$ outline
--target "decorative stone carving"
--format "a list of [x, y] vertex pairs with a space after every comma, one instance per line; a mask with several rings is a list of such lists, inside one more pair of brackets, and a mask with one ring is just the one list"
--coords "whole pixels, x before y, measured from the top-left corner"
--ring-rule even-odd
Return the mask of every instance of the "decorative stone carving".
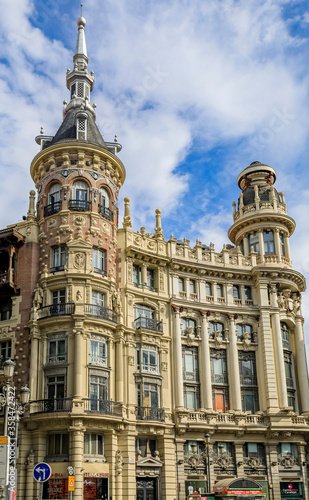
[[117, 450], [116, 452], [115, 461], [115, 467], [116, 473], [121, 474], [122, 474], [123, 462], [122, 458], [122, 454], [121, 450]]
[[80, 252], [78, 252], [75, 254], [74, 261], [74, 268], [79, 270], [83, 268], [85, 264], [85, 254]]

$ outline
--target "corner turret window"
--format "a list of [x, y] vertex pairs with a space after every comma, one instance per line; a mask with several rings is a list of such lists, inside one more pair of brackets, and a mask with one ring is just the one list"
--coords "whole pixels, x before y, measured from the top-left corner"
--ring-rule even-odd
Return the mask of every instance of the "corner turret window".
[[258, 233], [253, 233], [249, 235], [249, 252], [251, 252], [253, 247], [253, 251], [257, 253], [259, 255], [260, 253], [258, 235]]
[[75, 94], [76, 96], [76, 83], [75, 83], [71, 85], [71, 100]]
[[284, 235], [283, 233], [279, 233], [279, 240], [280, 246], [281, 256], [286, 256], [285, 240]]
[[82, 140], [86, 140], [87, 138], [87, 119], [85, 118], [77, 118], [77, 139]]
[[60, 201], [61, 185], [57, 183], [53, 184], [49, 191], [48, 196], [48, 202], [47, 206], [44, 207], [44, 217], [54, 214], [61, 210], [61, 199]]
[[100, 198], [99, 213], [105, 218], [109, 220], [113, 220], [113, 213], [110, 208], [110, 199], [109, 194], [106, 189], [102, 188], [100, 190]]
[[77, 211], [84, 211], [91, 210], [91, 203], [89, 200], [89, 189], [88, 184], [83, 181], [77, 181], [73, 184], [72, 193], [72, 198], [69, 202], [69, 209]]
[[265, 230], [264, 232], [263, 230], [264, 249], [265, 256], [266, 255], [275, 254], [274, 239], [274, 235], [272, 230], [269, 231]]

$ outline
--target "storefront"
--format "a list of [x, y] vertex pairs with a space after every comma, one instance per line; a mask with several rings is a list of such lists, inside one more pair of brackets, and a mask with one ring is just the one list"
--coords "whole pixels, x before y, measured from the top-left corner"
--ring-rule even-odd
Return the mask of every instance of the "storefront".
[[266, 496], [261, 485], [257, 482], [246, 478], [237, 478], [235, 479], [226, 479], [219, 481], [215, 484], [213, 489], [215, 493], [215, 498], [219, 500], [220, 499], [239, 500], [245, 499], [246, 500], [265, 500]]
[[[93, 464], [85, 462], [83, 465], [83, 500], [109, 500], [109, 468], [108, 464], [98, 463]], [[52, 469], [53, 469], [53, 473], [50, 479], [43, 484], [43, 500], [68, 500], [69, 496], [68, 491], [68, 482], [67, 463], [54, 463]]]
[[302, 483], [298, 482], [280, 482], [281, 500], [303, 500], [303, 490]]

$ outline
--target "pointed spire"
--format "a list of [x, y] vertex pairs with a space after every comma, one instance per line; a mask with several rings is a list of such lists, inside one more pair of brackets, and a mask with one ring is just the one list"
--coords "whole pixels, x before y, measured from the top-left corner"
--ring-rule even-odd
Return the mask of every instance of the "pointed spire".
[[78, 32], [76, 45], [75, 52], [73, 59], [73, 62], [78, 65], [78, 69], [83, 69], [87, 67], [88, 60], [87, 53], [86, 43], [85, 32], [86, 21], [85, 18], [81, 16], [77, 21], [78, 28]]

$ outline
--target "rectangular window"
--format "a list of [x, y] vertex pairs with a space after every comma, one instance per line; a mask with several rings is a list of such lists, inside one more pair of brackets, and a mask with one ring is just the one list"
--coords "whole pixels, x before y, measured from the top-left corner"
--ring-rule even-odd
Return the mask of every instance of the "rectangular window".
[[181, 331], [182, 335], [186, 335], [191, 334], [196, 335], [196, 321], [190, 318], [181, 318]]
[[53, 376], [48, 376], [47, 379], [47, 398], [51, 400], [63, 399], [65, 396], [65, 376], [63, 375], [55, 375]]
[[104, 438], [102, 434], [98, 434], [86, 433], [84, 435], [84, 454], [87, 455], [97, 455], [101, 456], [104, 455]]
[[225, 413], [229, 410], [229, 394], [228, 387], [213, 386], [212, 390], [213, 402], [213, 409], [217, 411], [217, 410], [222, 412]]
[[224, 350], [210, 349], [211, 363], [211, 368], [212, 384], [228, 384], [227, 370], [227, 366], [226, 351]]
[[78, 118], [77, 121], [77, 139], [82, 140], [86, 140], [87, 138], [87, 120], [84, 118]]
[[61, 304], [65, 304], [66, 300], [66, 291], [65, 289], [61, 289], [52, 292], [52, 305], [56, 306], [57, 305]]
[[89, 362], [103, 366], [107, 366], [107, 346], [105, 341], [94, 340], [90, 340], [90, 345]]
[[233, 298], [236, 299], [240, 299], [240, 293], [239, 286], [237, 285], [233, 285]]
[[190, 386], [186, 385], [184, 388], [184, 405], [186, 409], [191, 409], [196, 410], [200, 408], [200, 401], [199, 386]]
[[252, 300], [252, 291], [250, 286], [245, 286], [244, 289], [245, 300]]
[[47, 440], [47, 452], [48, 456], [59, 457], [63, 460], [64, 458], [69, 456], [69, 434], [65, 433], [57, 433], [48, 435]]
[[223, 298], [223, 285], [221, 284], [217, 284], [216, 289], [217, 287], [217, 297], [219, 298]]
[[71, 85], [71, 100], [75, 94], [76, 96], [76, 83], [75, 83]]
[[286, 382], [287, 386], [289, 389], [294, 388], [293, 375], [292, 356], [292, 354], [293, 353], [284, 351], [284, 364], [285, 368]]
[[94, 290], [92, 292], [92, 305], [101, 306], [99, 307], [104, 307], [105, 301], [105, 295], [101, 292]]
[[184, 278], [179, 278], [178, 282], [179, 284], [179, 292], [183, 292], [184, 294], [185, 290], [185, 283]]
[[3, 301], [0, 305], [0, 321], [10, 320], [12, 313], [12, 304], [11, 300], [7, 302], [5, 302]]
[[155, 271], [152, 269], [147, 268], [147, 288], [151, 291], [156, 291], [155, 286]]
[[90, 398], [92, 403], [90, 408], [94, 409], [92, 405], [96, 405], [100, 400], [107, 400], [108, 398], [108, 379], [105, 377], [92, 375], [91, 377], [90, 375]]
[[157, 446], [157, 440], [152, 438], [140, 437], [141, 438], [136, 438], [136, 451], [140, 451], [141, 453], [141, 457], [145, 457], [149, 451], [152, 456], [153, 456], [158, 447]]
[[51, 272], [63, 271], [66, 263], [66, 245], [61, 245], [63, 246], [53, 247], [52, 252], [52, 265]]
[[281, 255], [284, 256], [286, 256], [285, 239], [284, 235], [283, 233], [279, 233], [279, 239]]
[[141, 384], [137, 384], [137, 402], [138, 406], [140, 406], [148, 408], [158, 408], [159, 398], [159, 387], [157, 384], [145, 383], [143, 385], [143, 394], [142, 391]]
[[249, 235], [249, 252], [253, 251], [260, 255], [259, 242], [258, 233], [253, 233]]
[[50, 338], [48, 342], [48, 357], [47, 362], [50, 363], [55, 364], [59, 363], [66, 362], [67, 358], [66, 351], [66, 339], [64, 338], [54, 339]]
[[243, 456], [249, 458], [259, 458], [264, 459], [265, 457], [265, 449], [264, 444], [260, 443], [245, 443], [243, 446]]
[[142, 287], [142, 271], [141, 267], [137, 265], [133, 265], [133, 285], [140, 288]]
[[199, 441], [186, 441], [184, 445], [184, 456], [191, 456], [192, 454], [203, 455], [205, 452], [205, 446], [203, 442]]
[[9, 341], [4, 341], [0, 342], [0, 369], [3, 369], [3, 362], [8, 359], [11, 359], [11, 340], [7, 340]]
[[246, 388], [242, 388], [241, 392], [242, 402], [242, 409], [245, 413], [246, 412], [254, 413], [259, 410], [258, 397], [258, 392], [257, 388], [248, 389]]
[[136, 350], [137, 370], [140, 370], [144, 372], [155, 373], [159, 373], [159, 354], [156, 346], [146, 345], [141, 345], [143, 346], [138, 345]]
[[92, 253], [92, 263], [94, 270], [94, 272], [99, 273], [105, 276], [106, 274], [106, 251], [98, 248], [93, 248]]
[[206, 282], [206, 296], [213, 296], [212, 285], [212, 283], [210, 282]]
[[189, 280], [189, 286], [190, 294], [196, 294], [196, 284], [195, 280]]
[[277, 448], [277, 451], [280, 458], [288, 457], [292, 457], [297, 458], [298, 456], [297, 444], [295, 443], [290, 443], [284, 442], [286, 443], [280, 443]]
[[268, 231], [264, 230], [263, 233], [264, 247], [264, 251], [265, 255], [275, 254], [274, 239], [274, 235], [272, 230]]
[[193, 347], [191, 348], [185, 348], [183, 352], [183, 376], [185, 381], [194, 381], [199, 382], [199, 374], [198, 351], [198, 347]]

